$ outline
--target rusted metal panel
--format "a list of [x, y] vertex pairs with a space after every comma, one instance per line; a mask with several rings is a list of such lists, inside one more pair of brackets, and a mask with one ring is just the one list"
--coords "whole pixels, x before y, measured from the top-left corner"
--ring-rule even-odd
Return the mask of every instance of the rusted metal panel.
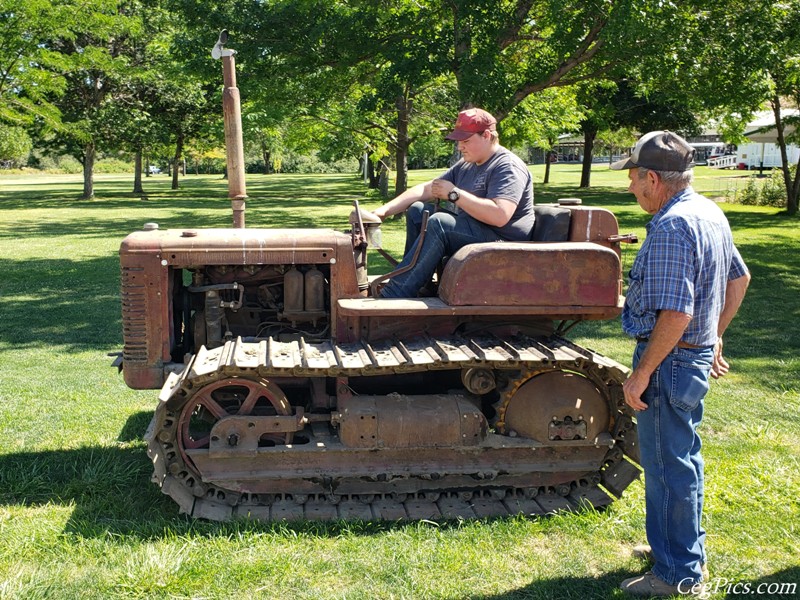
[[613, 249], [619, 254], [619, 244], [608, 243], [608, 238], [618, 234], [618, 225], [617, 220], [613, 213], [606, 209], [596, 207], [570, 206], [571, 214], [569, 240], [579, 242], [583, 241], [597, 243]]
[[[344, 494], [393, 491], [408, 492], [419, 488], [419, 481], [399, 479], [385, 483], [378, 480], [378, 474], [413, 474], [433, 478], [428, 482], [435, 487], [446, 487], [445, 478], [455, 478], [456, 486], [472, 481], [472, 487], [479, 487], [480, 480], [474, 478], [483, 474], [493, 474], [485, 483], [521, 487], [555, 484], [583, 473], [598, 471], [606, 454], [606, 449], [587, 444], [563, 442], [560, 448], [542, 447], [532, 450], [531, 444], [491, 435], [479, 446], [403, 448], [348, 448], [334, 442], [324, 447], [301, 445], [291, 447], [259, 448], [256, 453], [231, 449], [227, 451], [187, 450], [187, 455], [205, 481], [227, 484], [236, 483], [236, 491], [254, 493], [281, 492], [280, 481], [285, 480], [290, 489], [297, 489], [298, 483], [304, 481], [309, 485], [305, 490], [325, 494], [323, 478], [341, 479], [336, 492]], [[376, 481], [362, 481], [361, 476], [366, 473], [374, 474]], [[508, 475], [494, 475], [501, 470]]]
[[[611, 318], [620, 314], [624, 299], [620, 297], [614, 306], [564, 304], [550, 305], [521, 304], [514, 307], [511, 313], [508, 306], [483, 303], [479, 305], [450, 305], [439, 298], [397, 299], [371, 298], [346, 298], [338, 301], [340, 315], [348, 322], [357, 318], [393, 319], [395, 325], [412, 335], [416, 334], [415, 327], [421, 323], [438, 322], [447, 317], [457, 320], [470, 316], [508, 316], [512, 314], [516, 316], [539, 316], [556, 319], [582, 318], [591, 319]], [[398, 320], [402, 317], [413, 317], [413, 321], [405, 320]], [[392, 323], [382, 323], [388, 327]], [[353, 327], [357, 332], [361, 328]], [[489, 300], [495, 296], [488, 296]]]
[[[134, 232], [124, 239], [121, 253], [126, 254], [150, 254], [157, 250], [170, 265], [187, 266], [222, 264], [240, 265], [245, 264], [330, 264], [332, 258], [337, 258], [336, 251], [340, 246], [352, 254], [350, 236], [330, 230], [320, 229], [209, 229], [171, 229]], [[286, 262], [277, 262], [279, 257]]]
[[165, 379], [164, 366], [170, 359], [170, 332], [172, 327], [170, 293], [170, 281], [168, 269], [162, 265], [160, 254], [156, 251], [145, 257], [134, 257], [121, 251], [121, 286], [123, 341], [123, 375], [127, 386], [136, 389], [148, 389], [161, 387]]
[[501, 244], [472, 244], [460, 249], [448, 262], [443, 273], [439, 293], [441, 300], [451, 306], [544, 306], [563, 307], [598, 306], [617, 307], [621, 290], [620, 267], [619, 256], [612, 250], [593, 243], [516, 243], [509, 242]]
[[254, 452], [258, 449], [261, 436], [271, 433], [297, 432], [305, 426], [302, 416], [290, 415], [254, 416], [231, 416], [221, 419], [215, 423], [210, 432], [210, 450], [217, 451], [235, 447], [240, 450], [250, 450]]
[[526, 381], [498, 411], [503, 431], [545, 443], [567, 440], [582, 439], [595, 440], [608, 429], [611, 422], [611, 414], [606, 397], [593, 382], [584, 377], [559, 370], [552, 370], [536, 374]]
[[455, 395], [441, 395], [409, 396], [397, 394], [386, 396], [359, 396], [340, 401], [339, 426], [339, 437], [345, 446], [351, 448], [414, 448], [477, 445], [486, 438], [488, 424], [480, 409], [463, 397]]

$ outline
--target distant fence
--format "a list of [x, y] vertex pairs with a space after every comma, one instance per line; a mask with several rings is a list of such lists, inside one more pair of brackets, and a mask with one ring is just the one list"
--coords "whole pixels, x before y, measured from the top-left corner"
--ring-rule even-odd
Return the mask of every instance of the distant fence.
[[723, 155], [725, 156], [714, 157], [709, 159], [707, 163], [709, 167], [721, 169], [730, 168], [736, 169], [738, 165], [737, 155]]

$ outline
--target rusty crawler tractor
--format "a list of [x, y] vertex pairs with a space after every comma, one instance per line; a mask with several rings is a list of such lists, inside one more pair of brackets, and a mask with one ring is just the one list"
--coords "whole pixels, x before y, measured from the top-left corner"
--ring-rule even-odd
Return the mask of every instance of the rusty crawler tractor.
[[[635, 423], [621, 393], [626, 368], [562, 337], [569, 325], [584, 319], [610, 319], [621, 312], [621, 271], [616, 218], [607, 210], [577, 206], [539, 206], [531, 242], [470, 245], [450, 257], [440, 276], [436, 298], [382, 299], [373, 294], [387, 276], [371, 280], [367, 273], [367, 246], [376, 244], [380, 229], [355, 209], [348, 232], [304, 229], [244, 229], [242, 212], [233, 229], [160, 230], [154, 225], [126, 237], [121, 247], [125, 382], [134, 389], [163, 388], [146, 437], [156, 483], [188, 514], [217, 521], [240, 516], [263, 519], [372, 519], [478, 517], [518, 513], [539, 514], [590, 504], [599, 507], [608, 504], [638, 477]], [[230, 189], [235, 208], [244, 209], [244, 187]]]

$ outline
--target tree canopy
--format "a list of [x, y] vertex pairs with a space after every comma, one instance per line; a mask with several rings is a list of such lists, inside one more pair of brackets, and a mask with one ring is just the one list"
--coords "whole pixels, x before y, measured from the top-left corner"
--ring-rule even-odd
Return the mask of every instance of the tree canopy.
[[[559, 133], [582, 129], [586, 140], [584, 155], [590, 161], [595, 139], [620, 144], [635, 131], [669, 127], [688, 134], [710, 115], [730, 123], [768, 105], [773, 109], [784, 149], [795, 117], [784, 109], [797, 108], [800, 97], [800, 0], [775, 3], [762, 0], [664, 2], [660, 0], [452, 0], [445, 2], [430, 0], [233, 0], [221, 4], [191, 0], [0, 0], [0, 123], [7, 131], [25, 131], [37, 147], [72, 154], [84, 163], [84, 194], [91, 197], [93, 160], [97, 152], [130, 152], [140, 157], [157, 153], [178, 166], [185, 151], [206, 155], [221, 144], [220, 66], [208, 55], [220, 29], [230, 29], [244, 105], [245, 137], [267, 173], [293, 152], [312, 153], [324, 158], [368, 156], [368, 165], [395, 169], [397, 193], [405, 187], [409, 157], [424, 165], [452, 153], [440, 138], [460, 108], [478, 105], [497, 115], [504, 144], [552, 147]], [[789, 211], [796, 211], [800, 180], [784, 161]], [[173, 186], [180, 184], [175, 168]]]

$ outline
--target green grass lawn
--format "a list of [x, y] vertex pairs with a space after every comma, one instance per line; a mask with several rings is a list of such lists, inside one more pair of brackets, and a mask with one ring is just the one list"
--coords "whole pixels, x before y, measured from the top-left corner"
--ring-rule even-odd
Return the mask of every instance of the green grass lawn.
[[[227, 227], [232, 219], [225, 184], [218, 176], [187, 176], [175, 193], [164, 175], [145, 179], [146, 197], [131, 195], [131, 176], [97, 176], [95, 200], [80, 200], [80, 176], [0, 176], [0, 598], [206, 598], [355, 599], [404, 598], [574, 599], [621, 598], [618, 581], [645, 568], [628, 554], [631, 546], [644, 540], [644, 501], [641, 481], [631, 485], [624, 498], [606, 510], [536, 519], [513, 518], [443, 523], [215, 523], [187, 520], [149, 480], [151, 470], [142, 437], [156, 402], [157, 391], [129, 391], [105, 354], [121, 348], [118, 249], [123, 236], [152, 220], [164, 227]], [[800, 581], [800, 223], [770, 208], [723, 205], [754, 279], [744, 305], [725, 339], [732, 372], [711, 387], [703, 429], [707, 465], [706, 524], [712, 577], [751, 584]], [[249, 175], [248, 227], [344, 227], [355, 198], [368, 208], [377, 206], [359, 181], [348, 175]], [[627, 190], [626, 175], [595, 164], [592, 189], [578, 190], [579, 166], [556, 164], [549, 185], [536, 184], [537, 203], [578, 196], [587, 204], [607, 206], [618, 216], [621, 231], [644, 235], [645, 216]], [[629, 365], [633, 343], [622, 335], [618, 321], [578, 325], [572, 339]], [[714, 171], [698, 167], [696, 188], [716, 198], [748, 174]], [[404, 241], [402, 220], [386, 223], [383, 238], [395, 255]], [[412, 184], [435, 176], [439, 171], [411, 172]], [[625, 248], [624, 261], [628, 269], [637, 249]], [[722, 585], [712, 598], [733, 598]], [[532, 167], [537, 182], [542, 181], [542, 166]]]

